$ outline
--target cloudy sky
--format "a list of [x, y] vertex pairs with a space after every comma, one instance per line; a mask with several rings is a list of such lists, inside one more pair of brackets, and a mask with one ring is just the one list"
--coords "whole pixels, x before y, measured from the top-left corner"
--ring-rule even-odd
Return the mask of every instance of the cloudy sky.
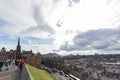
[[21, 38], [21, 42], [22, 50], [28, 50], [32, 49], [35, 52], [40, 52], [43, 54], [50, 52], [55, 52], [62, 55], [69, 54], [93, 54], [96, 52], [108, 54], [106, 53], [119, 53], [120, 51], [120, 0], [16, 0], [0, 0], [0, 48], [4, 47], [8, 50], [12, 49], [16, 49], [17, 42], [17, 38], [19, 37]]

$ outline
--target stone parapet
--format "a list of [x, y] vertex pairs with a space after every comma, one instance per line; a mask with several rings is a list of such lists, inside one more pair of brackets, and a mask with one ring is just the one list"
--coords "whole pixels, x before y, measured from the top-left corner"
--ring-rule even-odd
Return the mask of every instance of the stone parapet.
[[21, 80], [34, 80], [31, 75], [26, 65], [24, 65], [23, 68], [21, 76]]

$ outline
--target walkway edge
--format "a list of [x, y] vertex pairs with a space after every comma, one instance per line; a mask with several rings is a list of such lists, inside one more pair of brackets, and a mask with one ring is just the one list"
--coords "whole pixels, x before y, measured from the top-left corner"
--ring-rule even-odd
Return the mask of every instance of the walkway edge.
[[28, 67], [25, 65], [26, 68], [31, 80], [35, 80], [34, 79], [29, 71]]

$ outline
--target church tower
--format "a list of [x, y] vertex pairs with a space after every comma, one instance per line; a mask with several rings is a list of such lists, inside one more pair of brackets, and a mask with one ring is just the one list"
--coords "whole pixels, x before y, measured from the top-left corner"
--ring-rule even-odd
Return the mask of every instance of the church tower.
[[21, 53], [21, 47], [20, 42], [20, 38], [18, 36], [18, 41], [17, 50], [15, 50], [19, 53]]
[[15, 59], [20, 59], [22, 56], [21, 51], [20, 38], [18, 36], [18, 43], [16, 49], [16, 55]]

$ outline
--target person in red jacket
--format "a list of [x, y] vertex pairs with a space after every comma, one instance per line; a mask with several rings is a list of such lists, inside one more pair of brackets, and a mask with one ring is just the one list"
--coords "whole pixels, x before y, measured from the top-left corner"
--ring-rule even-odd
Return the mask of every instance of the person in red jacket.
[[19, 62], [19, 65], [21, 71], [22, 69], [24, 64], [24, 60], [21, 58]]

